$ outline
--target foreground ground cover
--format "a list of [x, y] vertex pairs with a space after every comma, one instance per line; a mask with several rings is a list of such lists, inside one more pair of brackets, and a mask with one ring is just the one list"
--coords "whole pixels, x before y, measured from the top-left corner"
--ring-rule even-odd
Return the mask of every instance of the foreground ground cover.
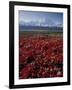
[[58, 77], [62, 77], [63, 75], [63, 38], [59, 36], [60, 37], [56, 36], [58, 37], [54, 36], [50, 36], [38, 35], [31, 35], [29, 36], [23, 36], [21, 37], [20, 35], [19, 44], [19, 79], [37, 78], [45, 78]]

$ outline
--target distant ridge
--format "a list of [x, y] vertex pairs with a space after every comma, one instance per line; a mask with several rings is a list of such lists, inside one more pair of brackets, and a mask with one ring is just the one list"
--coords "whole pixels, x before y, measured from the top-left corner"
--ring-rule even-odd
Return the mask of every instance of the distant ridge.
[[19, 30], [22, 31], [52, 31], [57, 32], [55, 31], [59, 32], [63, 32], [63, 27], [58, 27], [54, 26], [50, 27], [36, 26], [27, 26], [19, 25]]

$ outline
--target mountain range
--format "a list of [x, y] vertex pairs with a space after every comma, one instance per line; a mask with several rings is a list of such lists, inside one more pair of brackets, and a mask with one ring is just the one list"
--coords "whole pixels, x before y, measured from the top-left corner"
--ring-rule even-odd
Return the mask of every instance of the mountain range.
[[38, 20], [32, 21], [34, 20], [30, 21], [25, 22], [27, 21], [20, 21], [19, 24], [21, 26], [36, 26], [40, 27], [38, 26], [43, 27], [62, 27], [64, 26], [60, 23], [57, 23], [49, 19], [47, 20], [42, 20], [44, 21]]

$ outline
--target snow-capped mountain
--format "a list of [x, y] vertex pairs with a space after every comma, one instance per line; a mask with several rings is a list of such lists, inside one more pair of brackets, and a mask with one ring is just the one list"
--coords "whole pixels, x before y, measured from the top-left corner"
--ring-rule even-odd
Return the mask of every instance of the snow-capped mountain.
[[53, 21], [49, 19], [44, 19], [46, 20], [38, 20], [32, 21], [34, 20], [29, 21], [25, 22], [27, 21], [21, 21], [18, 23], [22, 26], [35, 26], [48, 27], [62, 27], [62, 25], [63, 24], [59, 23], [58, 24]]

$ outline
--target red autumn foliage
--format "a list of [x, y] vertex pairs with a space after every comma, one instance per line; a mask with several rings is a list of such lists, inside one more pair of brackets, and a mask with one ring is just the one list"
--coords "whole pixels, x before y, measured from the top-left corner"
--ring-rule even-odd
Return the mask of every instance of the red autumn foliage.
[[55, 37], [51, 36], [53, 37], [49, 36], [50, 37], [44, 36], [30, 36], [28, 37], [20, 37], [19, 44], [19, 77], [20, 79], [35, 78], [55, 77], [62, 77], [63, 75], [63, 38], [61, 37], [57, 37], [53, 36]]

